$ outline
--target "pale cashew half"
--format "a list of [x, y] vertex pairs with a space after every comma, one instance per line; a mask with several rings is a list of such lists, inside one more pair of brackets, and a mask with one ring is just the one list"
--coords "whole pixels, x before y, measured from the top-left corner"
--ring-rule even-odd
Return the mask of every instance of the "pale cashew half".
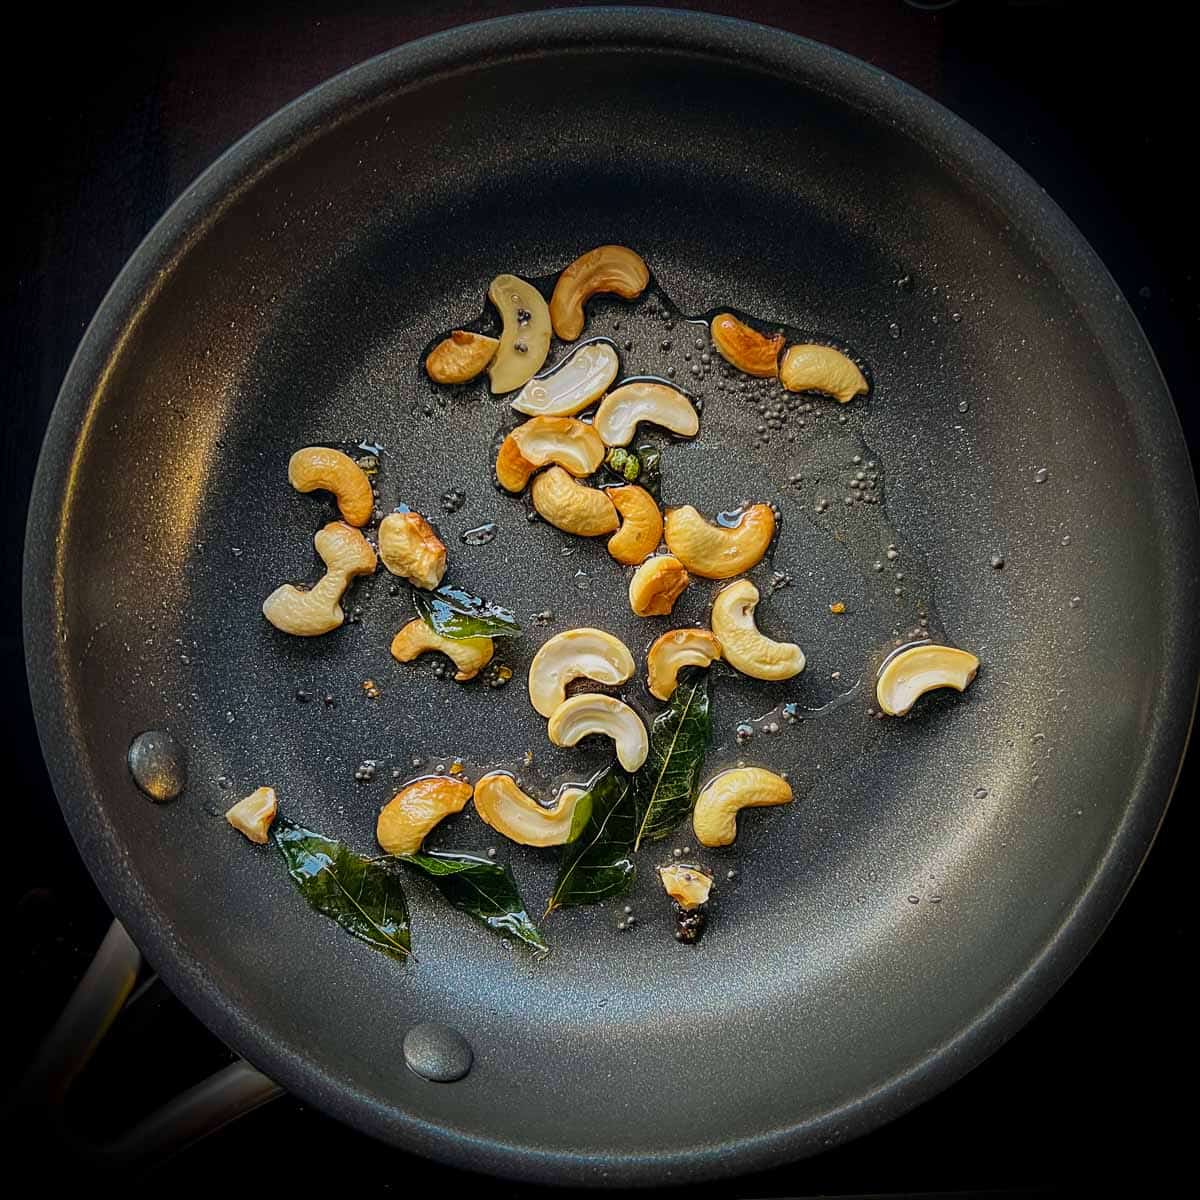
[[616, 561], [628, 565], [638, 565], [656, 550], [662, 538], [663, 520], [657, 503], [649, 492], [639, 486], [632, 485], [607, 489], [606, 493], [621, 516], [621, 529], [609, 539], [607, 546], [609, 553]]
[[699, 418], [695, 408], [683, 392], [667, 384], [638, 380], [623, 385], [613, 390], [601, 401], [594, 418], [595, 429], [607, 446], [625, 446], [633, 439], [638, 423], [645, 422], [657, 425], [681, 436], [692, 437], [699, 431]]
[[609, 341], [594, 341], [578, 347], [561, 363], [544, 375], [533, 378], [522, 389], [510, 404], [516, 411], [530, 415], [573, 416], [598, 401], [615, 378], [619, 369], [619, 358], [615, 347]]
[[604, 444], [592, 426], [569, 417], [536, 416], [514, 428], [502, 442], [496, 464], [497, 479], [503, 488], [514, 493], [522, 491], [535, 469], [554, 462], [579, 477], [590, 475], [599, 469], [605, 454]]
[[805, 655], [798, 645], [773, 641], [760, 633], [755, 624], [755, 611], [759, 598], [758, 589], [748, 580], [740, 580], [722, 589], [714, 602], [711, 619], [713, 631], [720, 642], [724, 659], [739, 672], [756, 679], [779, 680], [791, 678], [805, 669]]
[[490, 661], [494, 652], [493, 639], [486, 637], [458, 639], [447, 638], [437, 633], [422, 619], [416, 618], [400, 629], [391, 642], [390, 652], [397, 661], [408, 662], [427, 652], [440, 652], [450, 658], [457, 668], [455, 679], [460, 682], [472, 680]]
[[605, 492], [581, 484], [559, 466], [552, 466], [534, 478], [531, 495], [534, 508], [548, 522], [563, 531], [581, 536], [596, 536], [613, 532], [619, 526], [617, 510]]
[[487, 294], [501, 316], [502, 330], [499, 345], [489, 367], [490, 388], [493, 393], [506, 393], [520, 388], [540, 370], [548, 355], [551, 336], [550, 316], [545, 300], [535, 287], [514, 275], [504, 274], [493, 279]]
[[723, 657], [720, 642], [711, 631], [699, 628], [686, 628], [667, 632], [655, 640], [647, 654], [648, 687], [652, 695], [661, 700], [669, 700], [675, 690], [679, 671], [688, 666], [708, 667], [714, 661]]
[[737, 812], [746, 807], [770, 806], [788, 803], [793, 799], [791, 787], [785, 779], [763, 768], [743, 767], [724, 771], [707, 782], [699, 792], [693, 814], [693, 829], [699, 843], [710, 847], [727, 846], [735, 841], [737, 834]]
[[341, 522], [331, 522], [318, 531], [314, 538], [315, 549], [328, 569], [326, 575], [309, 590], [289, 584], [282, 585], [269, 595], [262, 605], [263, 614], [270, 623], [282, 632], [298, 636], [318, 636], [337, 628], [345, 621], [340, 602], [352, 577], [374, 573], [377, 563], [375, 553], [359, 531]]
[[603, 245], [583, 254], [568, 266], [560, 275], [550, 300], [550, 313], [555, 334], [564, 341], [573, 341], [582, 333], [585, 320], [584, 305], [591, 296], [600, 293], [614, 293], [627, 300], [637, 299], [649, 282], [649, 271], [644, 261], [633, 251], [620, 245]]
[[523, 845], [546, 847], [565, 844], [569, 838], [577, 804], [581, 797], [587, 794], [586, 787], [566, 786], [559, 792], [553, 807], [544, 807], [524, 792], [511, 775], [505, 772], [490, 772], [475, 783], [474, 807], [485, 823], [509, 839]]
[[657, 868], [662, 885], [668, 896], [687, 912], [707, 904], [713, 884], [713, 877], [693, 865], [681, 863], [672, 863]]
[[430, 351], [425, 364], [428, 375], [434, 382], [442, 384], [458, 384], [467, 382], [476, 377], [486, 368], [496, 354], [500, 344], [498, 340], [483, 334], [461, 330], [454, 330]]
[[715, 347], [731, 365], [747, 374], [762, 377], [773, 377], [777, 375], [777, 361], [785, 340], [781, 333], [769, 338], [728, 313], [722, 313], [713, 318], [711, 324], [711, 334]]
[[865, 394], [869, 389], [867, 381], [859, 367], [843, 353], [825, 345], [807, 344], [790, 346], [785, 353], [780, 367], [779, 376], [784, 387], [792, 392], [813, 391], [833, 396], [841, 403], [846, 403], [858, 395]]
[[472, 784], [460, 778], [438, 775], [415, 780], [402, 787], [382, 809], [377, 820], [376, 833], [377, 841], [386, 853], [396, 855], [418, 853], [426, 836], [445, 817], [462, 811], [472, 794]]
[[421, 514], [414, 512], [390, 513], [381, 523], [378, 532], [379, 556], [390, 573], [408, 580], [419, 589], [432, 590], [439, 585], [445, 572], [447, 552], [445, 545]]
[[669, 553], [648, 558], [638, 567], [630, 581], [629, 594], [630, 606], [635, 615], [642, 617], [668, 615], [689, 582], [689, 574], [677, 557]]
[[551, 637], [536, 653], [530, 665], [528, 676], [528, 689], [531, 702], [540, 715], [549, 718], [564, 701], [566, 685], [576, 678], [585, 677], [606, 685], [616, 685], [626, 682], [635, 672], [634, 658], [625, 644], [615, 637], [599, 629], [584, 627], [561, 632]]
[[760, 503], [748, 506], [733, 526], [711, 524], [691, 505], [670, 509], [666, 514], [664, 526], [667, 547], [691, 573], [705, 578], [724, 579], [746, 572], [758, 563], [767, 552], [775, 532], [775, 513], [769, 505]]
[[328, 490], [334, 494], [342, 517], [349, 525], [361, 527], [370, 520], [374, 510], [374, 497], [369, 477], [355, 461], [339, 450], [320, 446], [313, 446], [296, 451], [289, 460], [288, 475], [289, 481], [296, 490], [306, 493], [316, 490]]
[[974, 679], [980, 664], [975, 655], [957, 648], [929, 643], [923, 643], [902, 649], [886, 660], [877, 678], [876, 695], [881, 710], [888, 715], [901, 716], [909, 712], [919, 697], [928, 691], [948, 686], [962, 693]]
[[227, 810], [225, 816], [228, 823], [256, 844], [266, 844], [269, 839], [269, 829], [277, 814], [278, 806], [275, 790], [269, 787], [260, 787]]
[[648, 754], [648, 735], [644, 724], [636, 712], [622, 701], [601, 693], [586, 693], [571, 697], [558, 706], [548, 721], [548, 737], [557, 746], [574, 746], [585, 737], [594, 734], [605, 735], [613, 740], [619, 762], [626, 771], [633, 772], [642, 766]]

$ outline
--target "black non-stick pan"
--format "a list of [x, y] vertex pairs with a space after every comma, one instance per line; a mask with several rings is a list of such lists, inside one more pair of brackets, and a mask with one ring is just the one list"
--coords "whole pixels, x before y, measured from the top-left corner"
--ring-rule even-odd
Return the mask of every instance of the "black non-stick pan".
[[[286, 1088], [377, 1137], [453, 1162], [527, 1179], [659, 1182], [738, 1172], [852, 1138], [948, 1085], [1017, 1029], [1077, 965], [1121, 900], [1161, 819], [1191, 721], [1197, 678], [1195, 489], [1164, 382], [1118, 288], [1069, 222], [1022, 171], [953, 116], [888, 76], [827, 49], [757, 27], [680, 14], [599, 10], [513, 18], [435, 37], [366, 63], [289, 106], [232, 149], [163, 218], [121, 275], [84, 338], [51, 421], [31, 510], [24, 587], [29, 671], [44, 749], [70, 827], [107, 900], [174, 991], [225, 1041]], [[640, 651], [667, 620], [636, 621], [604, 543], [571, 543], [492, 487], [490, 451], [509, 410], [481, 386], [433, 390], [419, 364], [435, 335], [480, 316], [487, 281], [502, 271], [540, 279], [603, 242], [630, 244], [651, 264], [653, 291], [692, 315], [726, 306], [845, 345], [870, 368], [872, 394], [840, 411], [828, 400], [773, 416], [717, 370], [693, 376], [684, 323], [651, 339], [642, 310], [598, 302], [592, 328], [624, 344], [626, 374], [675, 370], [704, 401], [701, 437], [664, 448], [664, 499], [716, 512], [753, 498], [780, 506], [783, 534], [761, 569], [764, 627], [802, 642], [810, 667], [786, 686], [715, 677], [713, 766], [740, 758], [789, 771], [797, 802], [746, 816], [735, 847], [709, 856], [721, 888], [700, 945], [678, 945], [652, 869], [689, 831], [643, 852], [634, 930], [617, 931], [621, 904], [553, 913], [543, 924], [554, 951], [541, 962], [511, 951], [413, 882], [415, 962], [399, 967], [308, 909], [271, 848], [251, 848], [220, 817], [233, 798], [270, 782], [288, 815], [369, 851], [376, 812], [400, 777], [458, 755], [475, 768], [534, 760], [531, 777], [586, 776], [605, 749], [554, 750], [524, 696], [523, 672], [541, 640], [572, 625], [601, 624]], [[382, 574], [355, 586], [345, 627], [317, 640], [286, 639], [261, 619], [261, 599], [281, 581], [314, 579], [312, 532], [333, 515], [326, 497], [288, 487], [287, 456], [308, 443], [379, 443], [381, 497], [437, 516], [457, 583], [518, 610], [526, 636], [504, 653], [516, 676], [507, 688], [464, 685], [389, 658], [388, 640], [413, 613], [407, 589]], [[910, 720], [871, 715], [873, 664], [919, 614], [984, 663], [969, 692], [926, 697]], [[175, 802], [153, 805], [131, 780], [126, 749], [145, 730], [167, 730], [187, 752], [187, 788]], [[456, 1084], [431, 1083], [404, 1066], [402, 1038], [421, 1021], [457, 1029], [474, 1050], [474, 1067]], [[555, 876], [554, 854], [499, 846], [539, 912]], [[438, 830], [437, 843], [481, 851], [498, 838], [469, 812]], [[875, 463], [884, 504], [845, 503], [853, 454]], [[738, 745], [734, 728], [786, 701], [804, 718]], [[694, 585], [673, 622], [703, 621], [712, 590]], [[459, 535], [491, 521], [495, 538], [467, 546]], [[458, 512], [438, 507], [449, 489], [466, 493]]]

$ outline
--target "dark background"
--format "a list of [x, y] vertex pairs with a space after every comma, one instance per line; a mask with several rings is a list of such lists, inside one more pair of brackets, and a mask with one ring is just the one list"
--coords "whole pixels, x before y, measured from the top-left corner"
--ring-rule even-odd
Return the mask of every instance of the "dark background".
[[[346, 4], [329, 14], [303, 3], [261, 5], [252, 12], [162, 6], [152, 16], [102, 7], [76, 14], [46, 6], [21, 36], [10, 36], [5, 76], [7, 191], [17, 214], [5, 240], [0, 355], [8, 397], [0, 430], [4, 588], [0, 594], [7, 853], [0, 894], [8, 937], [9, 1046], [0, 1080], [13, 1079], [76, 982], [108, 923], [107, 914], [65, 832], [45, 774], [26, 697], [18, 587], [26, 502], [42, 431], [73, 350], [116, 273], [163, 210], [223, 149], [282, 105], [343, 68], [414, 37], [467, 21], [554, 4], [444, 1], [439, 3]], [[829, 43], [877, 65], [935, 97], [988, 135], [1029, 171], [1069, 214], [1104, 259], [1142, 323], [1174, 394], [1196, 462], [1200, 425], [1194, 409], [1200, 300], [1194, 190], [1189, 184], [1195, 113], [1185, 19], [1174, 6], [963, 0], [956, 3], [711, 0], [672, 5], [747, 17]], [[1188, 871], [1196, 754], [1192, 754], [1160, 838], [1123, 908], [1086, 962], [1027, 1028], [963, 1081], [925, 1106], [866, 1138], [806, 1163], [691, 1193], [760, 1196], [1126, 1190], [1158, 1192], [1183, 1170], [1192, 1048], [1190, 995], [1177, 965], [1195, 942]], [[386, 1150], [286, 1097], [182, 1155], [142, 1184], [188, 1194], [224, 1185], [380, 1192], [479, 1184], [473, 1177]], [[115, 1031], [78, 1099], [99, 1106], [98, 1128], [112, 1128], [230, 1057], [161, 987], [151, 987]], [[13, 1142], [0, 1130], [0, 1148], [10, 1169], [43, 1153], [34, 1141]], [[489, 1195], [529, 1194], [530, 1189], [487, 1182]], [[66, 1168], [42, 1162], [61, 1182]]]

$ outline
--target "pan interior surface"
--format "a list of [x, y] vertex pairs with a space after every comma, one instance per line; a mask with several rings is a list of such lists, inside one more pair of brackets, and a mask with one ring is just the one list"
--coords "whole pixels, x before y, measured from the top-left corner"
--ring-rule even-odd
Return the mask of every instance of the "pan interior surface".
[[[944, 1085], [1008, 1035], [1070, 970], [1111, 913], [1153, 836], [1185, 737], [1195, 680], [1195, 635], [1180, 618], [1181, 558], [1196, 547], [1194, 499], [1161, 380], [1115, 288], [1061, 216], [999, 155], [915, 94], [823, 49], [724, 22], [593, 14], [512, 22], [434, 39], [364, 66], [284, 112], [220, 162], [155, 232], [107, 302], [68, 378], [39, 481], [44, 550], [31, 549], [31, 660], [54, 668], [33, 686], [58, 788], [75, 836], [115, 910], [174, 988], [231, 1044], [287, 1087], [380, 1137], [476, 1168], [540, 1179], [663, 1180], [743, 1170], [857, 1134]], [[780, 505], [784, 531], [773, 565], [795, 579], [762, 609], [810, 654], [807, 673], [775, 692], [723, 675], [714, 682], [715, 753], [788, 769], [798, 802], [746, 821], [733, 850], [709, 856], [725, 887], [702, 945], [677, 947], [647, 851], [633, 896], [639, 928], [617, 934], [618, 905], [554, 914], [543, 924], [554, 953], [533, 963], [410, 887], [418, 963], [399, 968], [309, 912], [269, 849], [249, 849], [220, 818], [234, 798], [269, 783], [289, 815], [366, 850], [394, 779], [457, 756], [482, 766], [519, 763], [528, 748], [547, 777], [600, 764], [600, 751], [554, 751], [524, 695], [523, 672], [539, 642], [558, 630], [593, 623], [622, 636], [638, 656], [662, 629], [704, 619], [710, 588], [694, 588], [676, 620], [637, 624], [601, 539], [562, 554], [564, 539], [492, 487], [490, 448], [508, 410], [481, 387], [439, 396], [419, 368], [432, 338], [477, 316], [492, 275], [545, 276], [604, 241], [635, 247], [665, 293], [690, 314], [725, 306], [844, 340], [870, 365], [875, 389], [853, 425], [882, 463], [890, 538], [952, 639], [985, 664], [968, 694], [927, 700], [907, 722], [870, 717], [870, 665], [892, 630], [829, 616], [838, 599], [854, 614], [872, 584], [842, 537], [851, 513], [820, 517], [789, 477], [806, 471], [815, 442], [794, 423], [758, 444], [759, 411], [733, 391], [707, 387], [699, 442], [667, 449], [664, 496], [711, 513], [756, 498]], [[362, 441], [381, 444], [381, 506], [403, 502], [440, 520], [455, 582], [518, 610], [526, 629], [509, 688], [462, 687], [388, 658], [388, 642], [412, 609], [383, 572], [346, 598], [362, 615], [323, 639], [287, 640], [261, 620], [261, 599], [281, 582], [316, 578], [310, 539], [333, 507], [287, 486], [286, 459], [298, 446]], [[187, 745], [190, 787], [176, 803], [151, 806], [129, 781], [124, 750], [137, 732], [160, 727]], [[475, 1068], [458, 1084], [432, 1085], [405, 1069], [399, 1047], [407, 1027], [431, 1019], [460, 1029], [474, 1048]], [[815, 708], [833, 696], [832, 672], [865, 686], [835, 713], [736, 748], [734, 724], [788, 698]], [[514, 849], [510, 857], [532, 907], [554, 880], [553, 856]], [[467, 813], [441, 843], [480, 850], [498, 839]], [[616, 302], [598, 305], [595, 331], [619, 339]], [[494, 520], [495, 540], [466, 547], [459, 534]], [[457, 487], [467, 500], [446, 514], [439, 498]], [[364, 759], [379, 764], [373, 782], [353, 779]]]

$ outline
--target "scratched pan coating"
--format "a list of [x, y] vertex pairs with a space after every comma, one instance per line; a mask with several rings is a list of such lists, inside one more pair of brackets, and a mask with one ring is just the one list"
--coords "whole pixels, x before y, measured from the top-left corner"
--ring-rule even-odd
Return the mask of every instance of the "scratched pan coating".
[[[37, 474], [24, 577], [29, 671], [44, 749], [71, 830], [103, 893], [171, 987], [221, 1038], [297, 1095], [381, 1138], [458, 1164], [533, 1180], [649, 1183], [728, 1174], [813, 1152], [875, 1126], [950, 1083], [1017, 1029], [1073, 969], [1118, 905], [1161, 820], [1192, 712], [1197, 671], [1195, 491], [1169, 397], [1138, 327], [1103, 266], [1045, 194], [997, 150], [930, 101], [865, 64], [774, 31], [686, 14], [597, 11], [512, 18], [410, 44], [327, 83], [259, 127], [190, 188], [148, 237], [104, 301], [65, 380]], [[843, 338], [870, 364], [875, 385], [864, 429], [887, 470], [887, 517], [925, 564], [939, 620], [986, 664], [970, 693], [929, 703], [914, 721], [872, 723], [863, 697], [770, 743], [803, 795], [790, 809], [752, 814], [735, 849], [713, 863], [740, 867], [699, 950], [675, 946], [644, 855], [635, 933], [617, 935], [613, 907], [556, 914], [545, 923], [555, 953], [535, 965], [411, 888], [420, 965], [401, 969], [310, 912], [269, 856], [235, 838], [218, 815], [232, 797], [269, 782], [291, 814], [366, 849], [393, 767], [425, 753], [514, 760], [529, 746], [558, 770], [519, 680], [532, 649], [554, 630], [594, 622], [644, 646], [623, 599], [624, 579], [597, 544], [563, 559], [556, 534], [492, 491], [484, 451], [506, 408], [473, 392], [438, 407], [416, 364], [438, 331], [476, 316], [492, 274], [545, 275], [606, 240], [635, 246], [685, 312], [725, 306]], [[443, 491], [461, 486], [468, 502], [443, 520], [458, 582], [521, 610], [528, 636], [509, 689], [463, 688], [389, 661], [386, 642], [410, 610], [381, 575], [351, 595], [363, 618], [320, 640], [292, 641], [270, 631], [257, 610], [268, 589], [314, 571], [310, 539], [330, 505], [286, 487], [286, 457], [299, 445], [361, 437], [384, 443], [383, 497], [435, 513]], [[667, 479], [704, 509], [774, 498], [784, 511], [784, 562], [809, 602], [798, 637], [817, 665], [874, 652], [810, 614], [864, 580], [784, 485], [805, 443], [754, 450], [730, 398], [709, 394], [697, 455]], [[191, 782], [179, 801], [153, 806], [130, 783], [124, 751], [137, 732], [166, 727], [188, 748]], [[475, 1068], [455, 1085], [430, 1085], [402, 1067], [403, 1031], [426, 1019], [454, 1025], [474, 1046]], [[718, 742], [761, 692], [723, 676], [716, 684]], [[528, 895], [545, 896], [553, 859], [512, 851]], [[494, 542], [466, 550], [455, 535], [488, 519], [500, 525]], [[494, 839], [470, 816], [450, 840], [477, 849]], [[382, 763], [376, 781], [356, 786], [353, 767], [367, 757]]]

